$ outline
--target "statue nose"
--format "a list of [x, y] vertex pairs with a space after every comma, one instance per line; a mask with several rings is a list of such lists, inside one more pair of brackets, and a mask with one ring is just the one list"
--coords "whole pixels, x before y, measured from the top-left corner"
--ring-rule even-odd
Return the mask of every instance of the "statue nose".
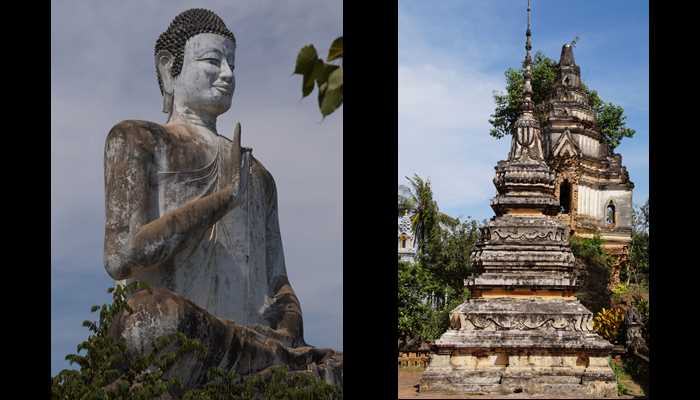
[[231, 82], [233, 78], [233, 73], [232, 68], [231, 68], [226, 60], [224, 60], [221, 66], [221, 69], [220, 78], [228, 82]]

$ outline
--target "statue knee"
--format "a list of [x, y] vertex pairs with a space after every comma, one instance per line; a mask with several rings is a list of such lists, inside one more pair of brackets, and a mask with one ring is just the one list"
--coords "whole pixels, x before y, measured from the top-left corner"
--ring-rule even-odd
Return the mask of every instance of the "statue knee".
[[184, 299], [169, 290], [161, 288], [151, 288], [140, 290], [132, 294], [127, 303], [132, 311], [124, 310], [114, 318], [110, 333], [116, 337], [121, 337], [126, 340], [128, 352], [144, 354], [152, 350], [154, 341], [159, 337], [176, 333], [182, 324], [182, 319], [185, 314], [186, 306]]

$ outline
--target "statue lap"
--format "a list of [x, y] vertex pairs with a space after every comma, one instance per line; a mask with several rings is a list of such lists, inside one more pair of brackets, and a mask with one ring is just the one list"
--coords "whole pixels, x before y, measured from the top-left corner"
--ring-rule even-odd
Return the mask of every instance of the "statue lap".
[[284, 365], [291, 371], [308, 371], [331, 384], [342, 386], [342, 354], [330, 349], [324, 349], [307, 346], [292, 347], [297, 338], [288, 335], [286, 330], [277, 330], [261, 325], [244, 326], [228, 320], [218, 318], [185, 298], [165, 288], [150, 288], [137, 291], [127, 300], [132, 312], [124, 311], [115, 317], [110, 335], [125, 339], [128, 353], [145, 355], [153, 349], [153, 343], [160, 337], [180, 332], [191, 338], [199, 340], [209, 351], [202, 358], [190, 353], [181, 357], [168, 372], [168, 377], [178, 377], [186, 388], [198, 386], [206, 381], [208, 369], [218, 367], [245, 376], [264, 372], [271, 367]]

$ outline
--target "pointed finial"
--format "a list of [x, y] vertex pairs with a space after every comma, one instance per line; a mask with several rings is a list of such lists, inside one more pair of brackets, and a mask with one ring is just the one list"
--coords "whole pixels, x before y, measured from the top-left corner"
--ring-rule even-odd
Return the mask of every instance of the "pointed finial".
[[532, 47], [531, 44], [531, 0], [528, 0], [527, 17], [526, 44], [525, 48], [526, 50], [526, 65], [530, 64], [531, 60], [530, 51]]
[[[525, 97], [523, 102], [528, 104], [531, 99], [532, 94], [531, 75], [531, 63], [532, 61], [530, 52], [532, 47], [531, 42], [532, 31], [531, 30], [531, 0], [528, 0], [527, 15], [527, 19], [526, 42], [525, 46], [526, 52], [524, 63], [524, 93]], [[523, 104], [523, 107], [528, 108], [529, 105]]]
[[526, 53], [524, 65], [524, 78], [523, 97], [520, 108], [518, 117], [514, 124], [513, 131], [513, 138], [511, 150], [509, 154], [509, 160], [533, 160], [540, 163], [544, 158], [542, 146], [540, 126], [538, 121], [533, 114], [535, 110], [533, 99], [533, 91], [531, 81], [532, 77], [531, 66], [531, 57], [530, 53], [531, 47], [531, 0], [528, 0], [528, 22], [526, 34]]

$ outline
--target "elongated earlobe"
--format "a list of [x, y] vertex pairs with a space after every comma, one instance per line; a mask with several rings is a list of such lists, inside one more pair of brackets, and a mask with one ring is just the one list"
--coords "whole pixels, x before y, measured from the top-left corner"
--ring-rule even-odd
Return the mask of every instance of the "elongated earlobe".
[[162, 112], [168, 114], [172, 112], [173, 95], [172, 94], [164, 93], [163, 96], [163, 105]]
[[161, 50], [156, 55], [156, 64], [160, 80], [163, 99], [163, 106], [162, 111], [167, 114], [172, 113], [173, 101], [173, 79], [171, 73], [171, 69], [174, 59], [172, 53], [166, 50]]

